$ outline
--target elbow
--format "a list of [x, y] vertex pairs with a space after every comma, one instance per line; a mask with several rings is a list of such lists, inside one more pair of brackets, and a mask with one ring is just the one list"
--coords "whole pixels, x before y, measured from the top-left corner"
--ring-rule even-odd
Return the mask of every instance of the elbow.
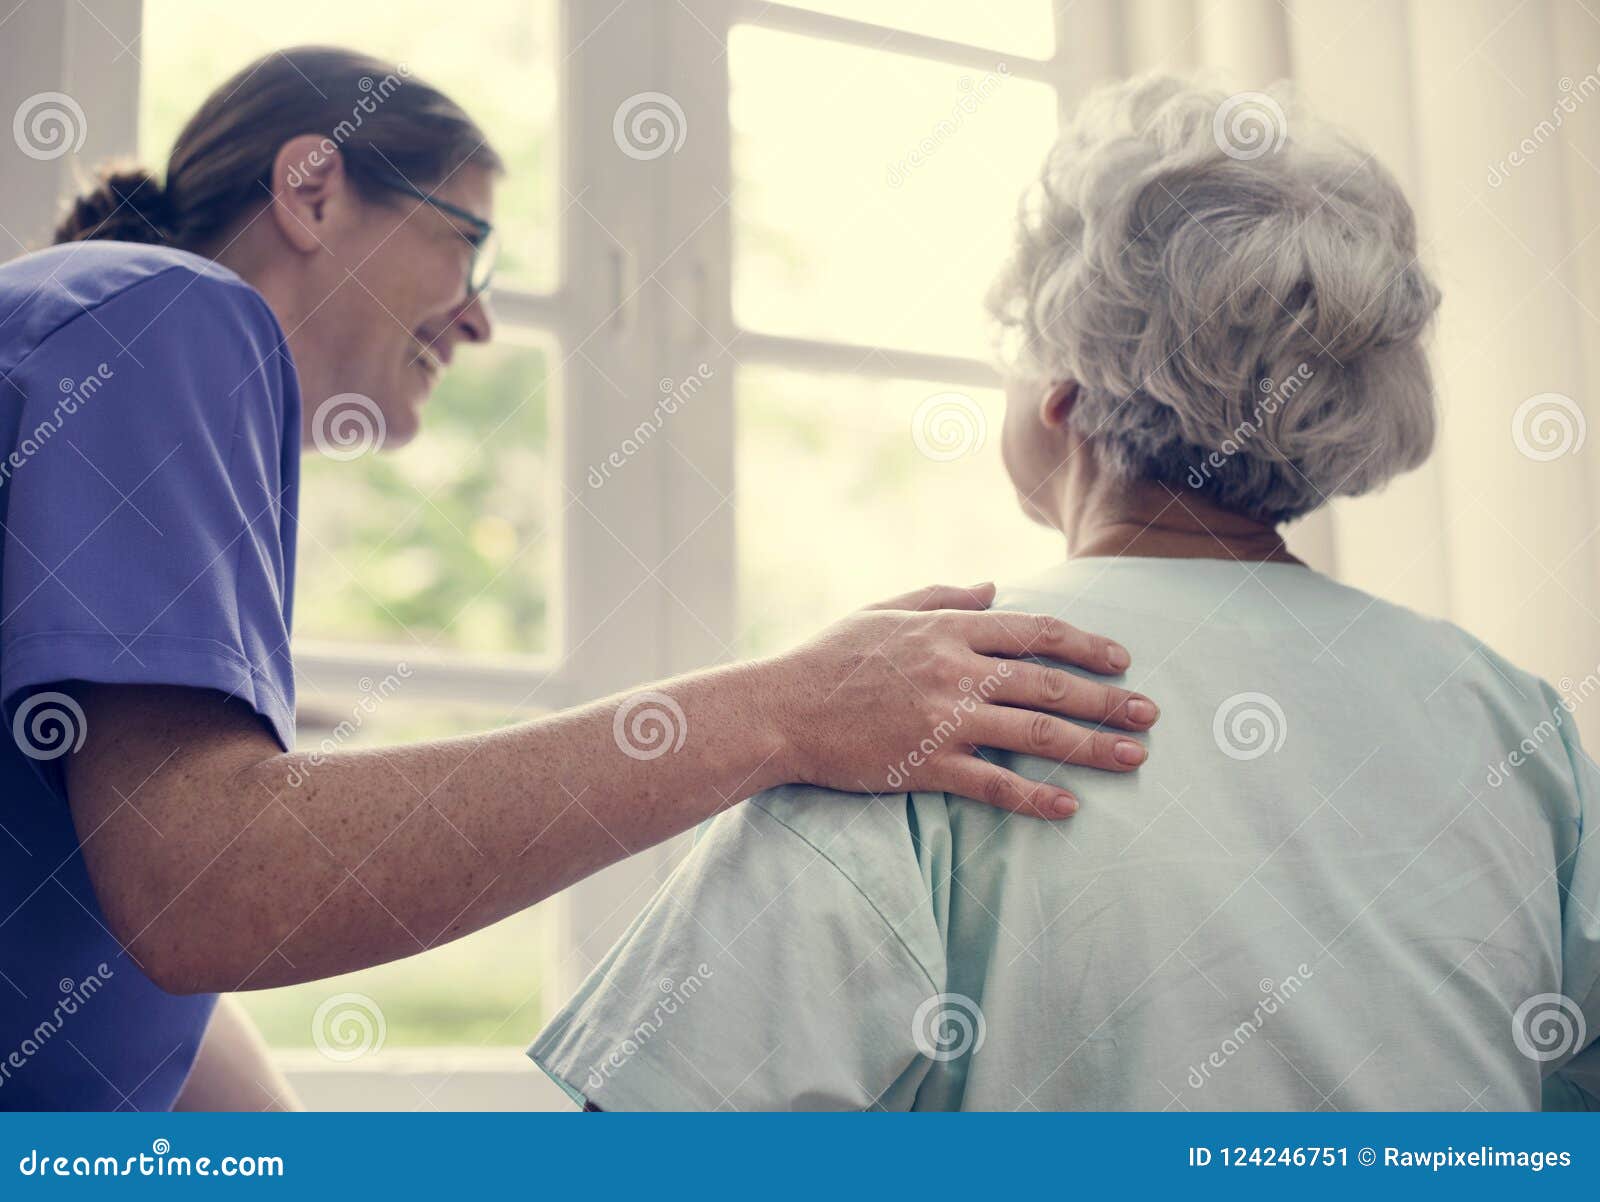
[[129, 952], [144, 973], [158, 989], [170, 995], [179, 996], [201, 995], [226, 992], [227, 988], [207, 966], [198, 962], [193, 956], [171, 950], [156, 952], [147, 947], [130, 947]]
[[92, 873], [95, 891], [106, 927], [136, 966], [158, 988], [171, 995], [194, 995], [228, 991], [238, 980], [227, 981], [227, 966], [219, 962], [217, 929], [205, 916], [212, 907], [191, 888], [168, 883], [151, 858], [140, 871], [117, 872], [114, 865], [101, 865], [99, 873]]
[[200, 951], [205, 942], [196, 938], [186, 929], [182, 914], [169, 911], [141, 927], [136, 926], [125, 917], [106, 912], [107, 921], [112, 933], [144, 975], [159, 989], [168, 994], [179, 996], [208, 994], [228, 991], [230, 987], [216, 963]]

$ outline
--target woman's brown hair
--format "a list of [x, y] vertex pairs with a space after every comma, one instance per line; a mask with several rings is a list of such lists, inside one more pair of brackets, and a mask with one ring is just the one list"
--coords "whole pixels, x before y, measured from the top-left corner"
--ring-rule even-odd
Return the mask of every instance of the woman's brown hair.
[[272, 52], [243, 68], [211, 94], [180, 132], [161, 182], [144, 168], [119, 166], [102, 170], [94, 187], [74, 200], [54, 231], [53, 242], [104, 239], [171, 245], [195, 251], [206, 247], [270, 198], [274, 159], [285, 142], [302, 134], [320, 135], [322, 156], [337, 152], [356, 191], [371, 201], [393, 192], [383, 184], [405, 181], [425, 190], [469, 164], [499, 172], [503, 164], [476, 124], [454, 102], [398, 65], [346, 49], [310, 46]]

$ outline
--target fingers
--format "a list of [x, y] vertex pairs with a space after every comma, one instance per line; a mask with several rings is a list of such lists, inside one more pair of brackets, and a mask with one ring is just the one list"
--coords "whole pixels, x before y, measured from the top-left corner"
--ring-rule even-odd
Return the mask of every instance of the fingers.
[[1132, 730], [1144, 730], [1153, 725], [1160, 712], [1154, 703], [1142, 695], [1081, 677], [1065, 670], [1023, 661], [985, 660], [980, 691], [986, 701], [1049, 711], [1070, 717]]
[[940, 787], [947, 791], [976, 800], [1006, 811], [1051, 819], [1064, 818], [1077, 811], [1079, 803], [1074, 795], [1059, 786], [1033, 781], [973, 755], [952, 758], [947, 765], [947, 779]]
[[965, 588], [940, 585], [928, 586], [864, 608], [871, 609], [891, 609], [923, 611], [945, 609], [968, 610], [984, 610], [993, 602], [996, 587], [991, 581]]
[[1031, 655], [1055, 659], [1099, 673], [1120, 674], [1131, 664], [1131, 657], [1125, 648], [1102, 636], [1090, 634], [1050, 615], [1004, 612], [991, 612], [967, 615], [961, 619], [973, 650], [985, 653], [1012, 656]]
[[974, 726], [976, 741], [985, 745], [1052, 760], [1117, 772], [1129, 772], [1147, 758], [1146, 748], [1136, 740], [1104, 730], [1092, 730], [1046, 713], [1002, 706], [990, 706], [980, 712]]

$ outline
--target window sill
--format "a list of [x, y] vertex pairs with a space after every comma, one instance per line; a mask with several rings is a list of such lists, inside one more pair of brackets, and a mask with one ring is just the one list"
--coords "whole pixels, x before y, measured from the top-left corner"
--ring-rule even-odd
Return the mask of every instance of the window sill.
[[342, 1064], [313, 1049], [287, 1049], [274, 1052], [274, 1058], [310, 1111], [575, 1111], [572, 1101], [515, 1047], [501, 1048], [412, 1048], [381, 1051]]

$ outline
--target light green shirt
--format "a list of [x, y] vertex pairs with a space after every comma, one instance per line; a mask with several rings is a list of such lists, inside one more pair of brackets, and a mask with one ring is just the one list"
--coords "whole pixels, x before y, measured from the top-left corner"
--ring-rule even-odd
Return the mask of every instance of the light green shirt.
[[[1144, 768], [1122, 777], [997, 754], [1026, 775], [1066, 783], [1084, 802], [1074, 819], [1048, 824], [938, 793], [902, 793], [870, 799], [795, 785], [768, 792], [720, 816], [529, 1052], [574, 1097], [607, 1109], [1524, 1109], [1546, 1104], [1600, 1105], [1600, 846], [1581, 837], [1600, 825], [1600, 775], [1578, 746], [1572, 715], [1553, 691], [1447, 623], [1425, 619], [1294, 565], [1187, 560], [1075, 560], [1001, 593], [1003, 607], [1048, 612], [1122, 642], [1134, 655], [1128, 683], [1163, 705]], [[931, 739], [959, 740], [972, 715], [959, 711]]]

